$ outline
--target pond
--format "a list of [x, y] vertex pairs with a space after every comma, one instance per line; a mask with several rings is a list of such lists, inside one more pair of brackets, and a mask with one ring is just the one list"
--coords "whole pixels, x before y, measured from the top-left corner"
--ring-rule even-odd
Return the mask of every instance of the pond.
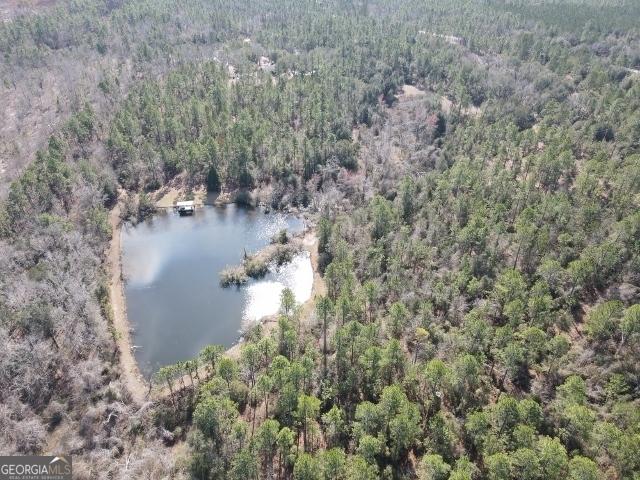
[[304, 230], [303, 221], [295, 216], [244, 208], [232, 204], [218, 207], [209, 206], [198, 209], [193, 216], [182, 217], [172, 212], [163, 212], [135, 226], [125, 226], [122, 231], [122, 263], [128, 319], [133, 329], [132, 339], [139, 368], [146, 377], [162, 366], [195, 357], [205, 345], [213, 343], [229, 347], [238, 341], [242, 326], [278, 312], [280, 292], [286, 287], [293, 289], [297, 301], [302, 303], [310, 297], [313, 280], [313, 272], [308, 252], [299, 253], [291, 262], [273, 270], [260, 280], [252, 280], [242, 287], [220, 287], [219, 274], [225, 267], [241, 263], [244, 252], [254, 252], [267, 245], [275, 234], [285, 227], [291, 234]]

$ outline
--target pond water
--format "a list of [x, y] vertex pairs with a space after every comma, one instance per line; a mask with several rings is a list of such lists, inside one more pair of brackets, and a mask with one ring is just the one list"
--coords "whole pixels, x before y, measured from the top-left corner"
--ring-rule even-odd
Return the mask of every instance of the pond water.
[[136, 347], [135, 355], [142, 373], [148, 376], [161, 366], [192, 358], [206, 345], [212, 343], [230, 346], [237, 342], [242, 326], [278, 311], [280, 293], [286, 286], [293, 290], [298, 302], [304, 302], [310, 297], [313, 278], [313, 272], [308, 252], [299, 253], [292, 262], [274, 270], [259, 280], [251, 280], [246, 286], [222, 288], [219, 282], [219, 273], [227, 266], [240, 264], [244, 251], [253, 252], [265, 246], [276, 233], [285, 227], [291, 233], [302, 231], [304, 226], [302, 220], [292, 215], [266, 213], [233, 205], [218, 207], [206, 207], [198, 209], [193, 216], [182, 217], [172, 212], [163, 212], [135, 226], [125, 226], [122, 231], [122, 261], [128, 318], [133, 329], [132, 342]]

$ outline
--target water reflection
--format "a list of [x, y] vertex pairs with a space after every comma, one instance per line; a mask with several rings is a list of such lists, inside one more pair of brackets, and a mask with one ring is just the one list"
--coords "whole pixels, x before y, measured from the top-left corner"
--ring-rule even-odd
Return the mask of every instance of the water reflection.
[[243, 314], [244, 322], [254, 322], [265, 316], [277, 313], [280, 305], [280, 296], [285, 287], [292, 290], [298, 303], [303, 303], [311, 297], [313, 282], [313, 271], [309, 253], [303, 252], [293, 258], [291, 262], [276, 269], [264, 279], [254, 282], [247, 287], [247, 302]]
[[291, 264], [286, 265], [259, 281], [253, 282], [242, 288], [222, 288], [219, 284], [219, 272], [228, 265], [238, 264], [242, 259], [243, 251], [255, 251], [267, 244], [276, 233], [284, 228], [294, 231], [303, 230], [302, 220], [290, 215], [270, 214], [229, 205], [224, 207], [206, 207], [199, 210], [191, 217], [179, 217], [172, 212], [160, 214], [136, 226], [124, 228], [122, 234], [122, 253], [126, 300], [129, 320], [134, 329], [133, 342], [137, 346], [136, 357], [143, 372], [148, 375], [160, 366], [194, 357], [207, 343], [218, 343], [229, 347], [237, 340], [242, 322], [250, 322], [277, 311], [280, 293], [285, 286], [293, 289], [298, 301], [304, 301], [310, 296], [313, 274], [308, 254], [297, 255]]

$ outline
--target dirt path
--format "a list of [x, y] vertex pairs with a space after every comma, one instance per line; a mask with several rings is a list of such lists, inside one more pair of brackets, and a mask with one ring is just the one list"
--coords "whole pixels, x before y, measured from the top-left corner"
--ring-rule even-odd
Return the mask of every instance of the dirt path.
[[122, 278], [121, 253], [121, 237], [120, 233], [121, 225], [120, 215], [121, 207], [121, 201], [110, 211], [110, 223], [113, 234], [107, 258], [110, 280], [109, 291], [113, 316], [113, 324], [116, 334], [116, 340], [120, 354], [120, 362], [122, 373], [122, 378], [134, 401], [140, 404], [147, 400], [148, 385], [139, 371], [137, 363], [133, 354], [129, 323], [127, 317]]
[[312, 295], [310, 299], [307, 303], [313, 301], [315, 296], [321, 296], [326, 294], [326, 285], [323, 278], [320, 273], [319, 266], [318, 243], [318, 239], [314, 231], [310, 231], [305, 236], [303, 240], [303, 244], [306, 250], [309, 251], [313, 270], [314, 280], [313, 279]]
[[202, 206], [205, 202], [207, 195], [206, 189], [204, 186], [191, 190], [181, 185], [179, 185], [174, 184], [164, 187], [154, 194], [155, 200], [156, 198], [155, 204], [157, 208], [170, 208], [174, 207], [176, 202], [180, 200], [193, 200], [197, 206]]

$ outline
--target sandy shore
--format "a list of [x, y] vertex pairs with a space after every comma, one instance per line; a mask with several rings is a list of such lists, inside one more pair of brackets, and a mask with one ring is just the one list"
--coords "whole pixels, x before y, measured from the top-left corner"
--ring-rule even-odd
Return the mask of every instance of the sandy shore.
[[120, 217], [121, 207], [120, 201], [110, 213], [110, 224], [112, 228], [112, 238], [109, 249], [107, 260], [110, 278], [109, 290], [113, 317], [113, 326], [116, 333], [116, 340], [120, 353], [120, 362], [122, 373], [122, 378], [136, 403], [143, 403], [148, 397], [149, 386], [140, 372], [132, 350], [130, 327], [127, 316], [122, 277], [121, 252], [121, 221]]

